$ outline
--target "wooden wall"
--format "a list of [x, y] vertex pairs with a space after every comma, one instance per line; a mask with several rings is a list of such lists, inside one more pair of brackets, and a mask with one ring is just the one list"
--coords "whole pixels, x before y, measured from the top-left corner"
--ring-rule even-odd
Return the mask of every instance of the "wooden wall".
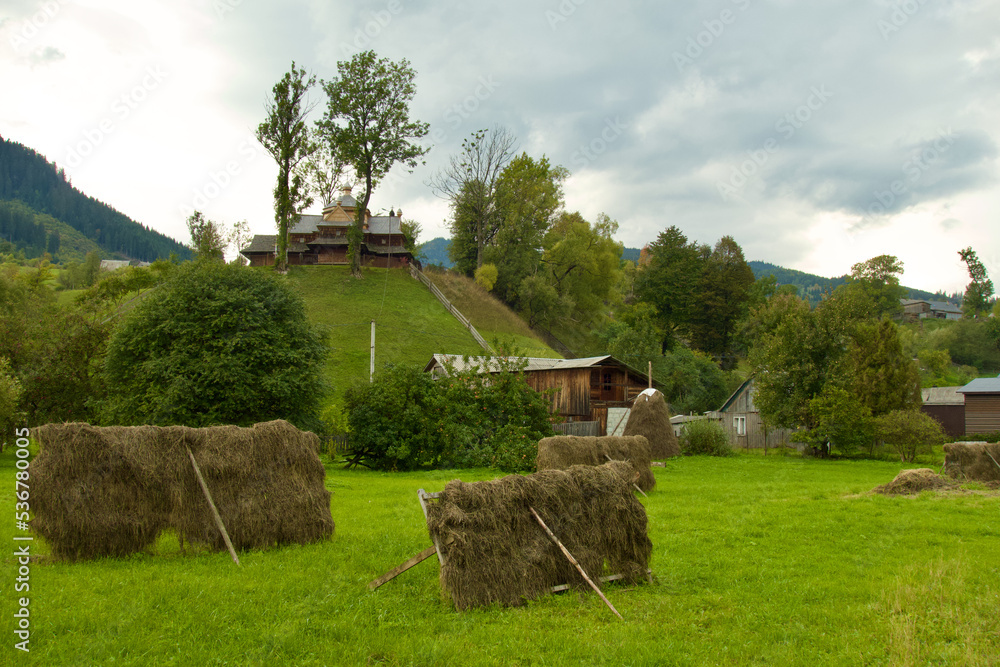
[[551, 412], [564, 416], [585, 417], [590, 415], [590, 369], [566, 369], [564, 370], [534, 371], [525, 373], [524, 377], [528, 385], [533, 389], [539, 392], [543, 392], [549, 389], [557, 389], [556, 394], [552, 398]]
[[1000, 394], [965, 394], [965, 434], [985, 433], [989, 432], [1000, 431]]
[[941, 405], [925, 404], [920, 407], [921, 411], [936, 419], [941, 425], [947, 436], [956, 437], [964, 435], [966, 427], [965, 420], [965, 406], [961, 404], [947, 404]]

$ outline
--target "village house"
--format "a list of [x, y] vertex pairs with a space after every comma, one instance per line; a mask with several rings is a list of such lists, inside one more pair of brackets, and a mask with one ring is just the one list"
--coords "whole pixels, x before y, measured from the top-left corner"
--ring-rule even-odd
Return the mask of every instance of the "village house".
[[754, 383], [752, 377], [742, 383], [718, 410], [707, 413], [708, 417], [719, 421], [726, 431], [734, 448], [750, 449], [789, 446], [791, 430], [782, 428], [768, 427], [761, 418], [760, 412], [754, 402]]
[[[556, 390], [551, 399], [551, 414], [564, 418], [563, 431], [575, 435], [605, 435], [621, 432], [633, 401], [650, 383], [648, 376], [605, 354], [605, 356], [575, 359], [518, 358], [511, 361], [526, 363], [523, 374], [528, 385], [537, 391]], [[466, 359], [459, 355], [435, 354], [423, 369], [437, 377], [446, 377], [451, 371], [462, 372], [474, 366], [482, 367], [486, 360], [477, 356]], [[486, 372], [499, 372], [499, 366], [494, 362]]]
[[[324, 208], [321, 215], [302, 214], [297, 223], [289, 229], [288, 248], [288, 265], [319, 265], [348, 264], [348, 229], [354, 224], [358, 203], [352, 196], [349, 187], [344, 189], [336, 201]], [[390, 210], [389, 216], [374, 216], [366, 209], [361, 250], [361, 265], [395, 268], [408, 266], [414, 259], [406, 247], [408, 240], [402, 227], [402, 212]], [[277, 250], [277, 235], [255, 235], [248, 246], [240, 251], [253, 267], [274, 265]]]
[[962, 315], [961, 308], [949, 302], [932, 301], [916, 299], [902, 299], [900, 300], [904, 313], [904, 318], [913, 321], [920, 319], [943, 319], [954, 320], [961, 319]]

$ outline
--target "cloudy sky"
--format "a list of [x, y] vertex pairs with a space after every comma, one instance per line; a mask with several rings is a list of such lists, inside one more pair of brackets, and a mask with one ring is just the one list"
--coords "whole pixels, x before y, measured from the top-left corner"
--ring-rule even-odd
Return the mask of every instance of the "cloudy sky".
[[[245, 218], [257, 233], [274, 233], [272, 187], [278, 169], [253, 138], [271, 88], [294, 61], [324, 80], [335, 76], [337, 62], [369, 48], [395, 61], [406, 57], [418, 74], [411, 116], [430, 123], [426, 163], [409, 174], [398, 166], [372, 198], [373, 213], [395, 207], [423, 225], [422, 240], [447, 235], [448, 206], [426, 184], [472, 131], [500, 124], [511, 128], [523, 150], [569, 168], [565, 205], [592, 220], [603, 211], [620, 223], [618, 240], [638, 248], [674, 224], [693, 240], [713, 244], [724, 235], [733, 235], [748, 257], [827, 276], [843, 275], [855, 263], [883, 253], [897, 255], [905, 265], [904, 284], [923, 289], [962, 290], [969, 279], [956, 251], [971, 244], [995, 280], [1000, 279], [998, 157], [1000, 93], [1000, 7], [995, 0], [720, 0], [686, 3], [580, 0], [503, 1], [331, 0], [4, 0], [0, 13], [0, 135], [30, 146], [65, 168], [76, 187], [161, 232], [186, 242], [185, 219], [195, 208], [226, 224]], [[325, 101], [318, 85], [312, 94], [318, 119]]]

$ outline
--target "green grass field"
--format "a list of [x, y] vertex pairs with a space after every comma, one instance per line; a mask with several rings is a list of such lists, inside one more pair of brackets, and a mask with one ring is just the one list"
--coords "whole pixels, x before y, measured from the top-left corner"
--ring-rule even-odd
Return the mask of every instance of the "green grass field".
[[[416, 495], [417, 489], [440, 490], [449, 479], [478, 480], [494, 477], [492, 470], [440, 471], [394, 474], [344, 470], [326, 461], [336, 534], [329, 542], [242, 554], [239, 567], [224, 553], [180, 551], [175, 537], [164, 534], [151, 552], [122, 560], [70, 563], [49, 560], [44, 542], [33, 542], [33, 552], [43, 555], [30, 566], [31, 653], [17, 655], [16, 664], [35, 665], [520, 665], [997, 665], [1000, 648], [1000, 496], [982, 491], [889, 498], [868, 493], [900, 471], [900, 463], [813, 460], [772, 454], [744, 454], [727, 459], [695, 457], [672, 460], [656, 471], [657, 487], [644, 502], [648, 512], [655, 583], [631, 587], [608, 585], [604, 591], [626, 620], [617, 620], [593, 593], [578, 592], [544, 597], [520, 608], [455, 611], [439, 591], [437, 559], [429, 559], [372, 593], [367, 583], [430, 544]], [[13, 545], [14, 459], [10, 448], [0, 458], [1, 540]], [[9, 554], [2, 569], [4, 656], [13, 656], [14, 582], [18, 565]]]

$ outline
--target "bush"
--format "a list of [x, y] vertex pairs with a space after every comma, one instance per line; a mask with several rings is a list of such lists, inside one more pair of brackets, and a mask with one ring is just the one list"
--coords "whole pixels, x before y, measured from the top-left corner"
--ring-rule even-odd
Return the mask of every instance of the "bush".
[[533, 470], [537, 441], [552, 434], [546, 397], [530, 388], [514, 369], [506, 369], [499, 373], [481, 374], [470, 371], [435, 380], [418, 368], [388, 365], [376, 374], [375, 383], [350, 388], [345, 396], [349, 414], [352, 456], [355, 463], [380, 470], [410, 470], [423, 467], [490, 467], [511, 472]]
[[903, 462], [913, 462], [918, 453], [930, 452], [932, 447], [943, 443], [945, 439], [940, 423], [928, 415], [918, 410], [897, 410], [876, 418], [876, 436], [887, 446], [897, 453]]
[[486, 290], [491, 292], [495, 285], [498, 277], [498, 270], [495, 264], [484, 264], [476, 270], [474, 276], [475, 282]]
[[705, 419], [688, 422], [679, 439], [680, 448], [683, 455], [731, 456], [735, 455], [724, 427], [719, 422], [709, 419]]
[[167, 281], [139, 302], [115, 329], [109, 342], [102, 375], [108, 396], [101, 409], [105, 424], [177, 424], [198, 427], [219, 424], [247, 425], [282, 418], [304, 429], [315, 429], [325, 387], [321, 372], [327, 349], [322, 335], [307, 322], [304, 303], [285, 281], [268, 272], [221, 263], [197, 262], [179, 266]]

